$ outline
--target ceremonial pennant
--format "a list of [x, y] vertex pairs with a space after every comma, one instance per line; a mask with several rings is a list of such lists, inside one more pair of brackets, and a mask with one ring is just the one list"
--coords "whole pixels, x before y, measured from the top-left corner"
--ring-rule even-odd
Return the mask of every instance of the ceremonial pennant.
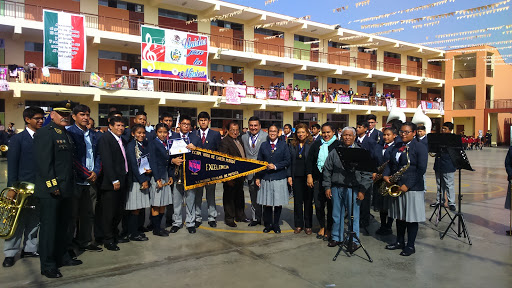
[[185, 190], [193, 189], [211, 184], [219, 183], [228, 181], [267, 169], [267, 162], [233, 156], [205, 149], [197, 148], [190, 153], [184, 154], [185, 165], [183, 165], [184, 185]]

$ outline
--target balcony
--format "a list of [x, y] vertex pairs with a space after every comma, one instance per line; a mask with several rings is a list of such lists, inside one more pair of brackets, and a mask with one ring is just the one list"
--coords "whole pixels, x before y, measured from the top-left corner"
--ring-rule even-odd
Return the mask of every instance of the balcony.
[[467, 100], [463, 101], [457, 101], [453, 102], [453, 110], [462, 110], [471, 109], [475, 109], [475, 100]]
[[490, 77], [492, 78], [494, 74], [493, 72], [495, 71], [492, 69], [487, 69], [486, 72], [486, 77]]
[[486, 109], [512, 109], [512, 100], [505, 99], [503, 100], [486, 100]]
[[471, 69], [467, 70], [455, 70], [453, 74], [453, 79], [460, 79], [471, 78], [476, 77], [476, 69]]
[[[212, 47], [238, 51], [247, 52], [293, 59], [351, 67], [403, 74], [407, 75], [438, 79], [444, 80], [444, 72], [433, 70], [394, 64], [386, 63], [379, 61], [370, 60], [337, 53], [327, 53], [284, 46], [243, 39], [198, 32], [197, 33], [210, 36], [210, 44]], [[147, 23], [84, 13], [80, 13], [85, 16], [86, 23], [86, 27], [103, 31], [134, 35], [140, 35], [140, 26]], [[47, 7], [9, 1], [0, 1], [4, 5], [4, 9], [0, 11], [0, 16], [10, 17], [41, 22], [43, 11]], [[160, 28], [172, 29], [184, 31], [186, 30], [159, 25]]]

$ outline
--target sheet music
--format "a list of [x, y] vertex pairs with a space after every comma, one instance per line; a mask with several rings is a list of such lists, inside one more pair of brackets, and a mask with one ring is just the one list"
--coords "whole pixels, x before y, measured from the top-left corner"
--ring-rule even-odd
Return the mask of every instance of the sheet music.
[[169, 148], [169, 153], [170, 155], [174, 155], [192, 152], [190, 150], [185, 147], [188, 145], [188, 144], [186, 140], [182, 138], [178, 138], [176, 139], [171, 139], [172, 143], [172, 145], [170, 149]]

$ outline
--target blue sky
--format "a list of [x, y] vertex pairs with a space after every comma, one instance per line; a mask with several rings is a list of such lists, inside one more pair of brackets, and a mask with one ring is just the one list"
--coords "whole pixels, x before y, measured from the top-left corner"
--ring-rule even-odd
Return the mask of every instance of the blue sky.
[[[228, 2], [244, 5], [264, 10], [296, 17], [311, 16], [309, 20], [329, 24], [339, 24], [344, 28], [351, 29], [368, 33], [372, 33], [394, 29], [405, 28], [400, 32], [387, 34], [383, 36], [413, 43], [419, 43], [440, 40], [435, 38], [435, 35], [460, 32], [512, 24], [512, 1], [498, 7], [498, 8], [510, 6], [509, 10], [467, 19], [456, 20], [456, 15], [449, 18], [439, 19], [440, 24], [413, 30], [412, 25], [423, 24], [438, 20], [424, 21], [412, 24], [400, 24], [384, 27], [368, 29], [361, 29], [361, 25], [386, 22], [430, 16], [483, 6], [503, 1], [504, 0], [457, 0], [435, 7], [414, 12], [399, 14], [374, 21], [370, 21], [363, 23], [348, 23], [355, 20], [370, 17], [437, 2], [441, 0], [370, 0], [369, 5], [356, 8], [354, 4], [363, 0], [318, 0], [314, 1], [298, 0], [280, 0], [265, 6], [265, 0], [228, 0]], [[490, 37], [446, 43], [427, 45], [431, 47], [436, 47], [487, 43], [499, 41], [512, 40], [512, 34], [502, 34], [506, 27], [500, 30], [481, 33], [444, 38], [443, 39], [457, 38], [492, 33]], [[338, 13], [333, 13], [333, 9], [348, 5], [349, 9]], [[500, 54], [512, 54], [512, 49], [502, 49]], [[512, 42], [508, 44], [493, 45], [497, 47], [511, 46]]]

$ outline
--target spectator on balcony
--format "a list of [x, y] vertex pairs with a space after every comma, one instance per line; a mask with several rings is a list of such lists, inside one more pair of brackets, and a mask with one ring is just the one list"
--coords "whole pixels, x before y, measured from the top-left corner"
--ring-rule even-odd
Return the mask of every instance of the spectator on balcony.
[[228, 85], [235, 85], [235, 83], [232, 78], [229, 78], [227, 82]]
[[382, 96], [380, 92], [381, 91], [377, 91], [377, 93], [375, 95], [377, 98], [378, 99], [380, 100], [381, 96]]
[[32, 83], [33, 81], [34, 75], [36, 68], [36, 64], [32, 63], [25, 63], [24, 67], [23, 67], [25, 74], [25, 82], [29, 83], [29, 79]]
[[281, 89], [285, 89], [284, 82], [281, 82], [280, 85], [279, 89], [280, 88]]
[[394, 92], [391, 92], [391, 98], [395, 98], [395, 96]]
[[313, 87], [311, 91], [312, 93], [316, 93], [317, 91], [316, 87]]
[[294, 89], [295, 91], [299, 91], [300, 89], [298, 84], [296, 85], [295, 85]]
[[287, 85], [289, 86], [286, 87], [287, 90], [293, 90], [293, 87], [291, 83]]
[[225, 82], [223, 77], [222, 75], [218, 81], [219, 84], [225, 84]]
[[136, 68], [132, 67], [129, 69], [129, 73], [130, 87], [132, 89], [137, 89], [137, 82], [138, 70]]
[[350, 88], [348, 92], [349, 97], [350, 96], [353, 96], [354, 94], [354, 92], [352, 88]]

